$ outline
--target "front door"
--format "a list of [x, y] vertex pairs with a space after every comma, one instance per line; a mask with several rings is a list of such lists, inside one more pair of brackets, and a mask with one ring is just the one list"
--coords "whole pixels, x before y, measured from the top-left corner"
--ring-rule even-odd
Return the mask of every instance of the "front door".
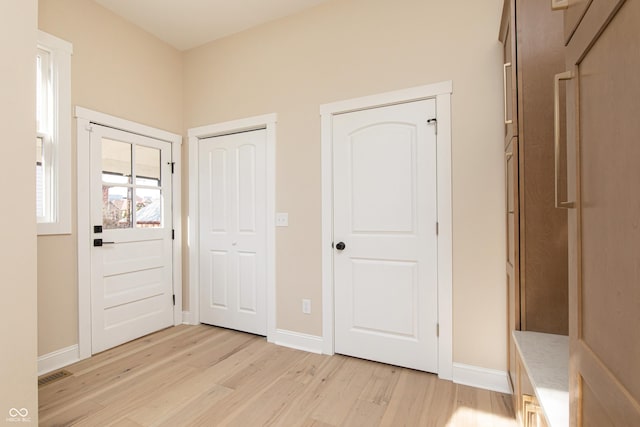
[[431, 372], [437, 372], [437, 280], [436, 125], [427, 121], [435, 117], [435, 99], [420, 101], [342, 114], [333, 117], [334, 187], [334, 244], [335, 352], [343, 354]]
[[93, 124], [91, 135], [91, 205], [92, 233], [91, 272], [92, 353], [96, 353], [172, 325], [173, 319], [171, 173], [171, 143]]
[[266, 129], [207, 138], [199, 141], [199, 177], [200, 259], [200, 322], [262, 335], [267, 335], [266, 271]]

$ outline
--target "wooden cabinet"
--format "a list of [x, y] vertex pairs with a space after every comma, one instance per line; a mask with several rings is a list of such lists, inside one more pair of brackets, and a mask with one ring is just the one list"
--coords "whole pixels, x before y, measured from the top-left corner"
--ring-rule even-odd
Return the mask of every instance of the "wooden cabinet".
[[519, 354], [516, 354], [516, 373], [517, 377], [516, 384], [516, 389], [514, 392], [516, 403], [516, 416], [520, 423], [524, 427], [547, 427], [545, 416], [536, 396], [534, 389], [528, 376], [524, 368], [522, 360]]
[[551, 10], [550, 0], [505, 0], [499, 37], [504, 47], [505, 142], [507, 257], [506, 267], [508, 304], [509, 370], [513, 384], [515, 377], [515, 361], [511, 330], [525, 330], [566, 335], [568, 331], [567, 223], [566, 211], [554, 208], [554, 96], [553, 77], [564, 70], [564, 47], [563, 16]]
[[[561, 90], [567, 93], [567, 187], [564, 191], [574, 208], [569, 209], [570, 369], [571, 425], [576, 426], [640, 426], [640, 107], [640, 0], [593, 0], [588, 4], [566, 47], [566, 70], [572, 72], [572, 77]], [[564, 16], [571, 27], [572, 5], [581, 3], [573, 0]]]
[[504, 125], [505, 145], [509, 144], [513, 137], [518, 136], [518, 121], [517, 98], [516, 55], [515, 12], [515, 5], [512, 4], [514, 0], [506, 0], [503, 11], [500, 33], [500, 38], [503, 44], [503, 52], [504, 62], [503, 67], [504, 99]]
[[506, 210], [507, 238], [507, 253], [506, 272], [508, 319], [507, 325], [509, 370], [512, 383], [515, 378], [515, 360], [516, 354], [515, 345], [511, 337], [511, 331], [520, 329], [520, 305], [513, 302], [519, 301], [519, 239], [518, 241], [519, 231], [518, 174], [518, 137], [513, 137], [505, 149], [505, 166], [506, 198], [505, 202]]

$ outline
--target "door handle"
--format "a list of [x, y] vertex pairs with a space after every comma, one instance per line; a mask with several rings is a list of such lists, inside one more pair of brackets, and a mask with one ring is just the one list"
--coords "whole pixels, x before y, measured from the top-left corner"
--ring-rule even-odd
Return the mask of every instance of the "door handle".
[[559, 180], [560, 158], [560, 111], [559, 88], [559, 84], [561, 80], [570, 80], [574, 78], [574, 74], [571, 70], [555, 75], [554, 80], [554, 159], [555, 165], [554, 169], [555, 189], [555, 208], [571, 209], [575, 207], [575, 203], [573, 202], [559, 200]]
[[94, 247], [101, 247], [104, 245], [115, 244], [115, 242], [109, 241], [104, 241], [101, 239], [94, 239], [93, 244]]
[[346, 247], [345, 243], [344, 242], [340, 242], [336, 244], [336, 249], [340, 251], [344, 250]]
[[504, 112], [504, 123], [507, 124], [512, 124], [513, 120], [508, 118], [507, 103], [507, 68], [512, 67], [512, 63], [510, 61], [509, 63], [505, 63], [503, 66], [503, 90]]

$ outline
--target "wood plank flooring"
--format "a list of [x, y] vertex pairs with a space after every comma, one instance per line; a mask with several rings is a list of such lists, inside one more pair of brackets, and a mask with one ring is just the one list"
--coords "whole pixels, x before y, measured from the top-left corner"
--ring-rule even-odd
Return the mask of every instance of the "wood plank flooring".
[[39, 388], [40, 426], [113, 426], [126, 427], [153, 426], [295, 426], [308, 427], [353, 426], [478, 426], [515, 427], [515, 423], [510, 396], [455, 384], [438, 379], [435, 375], [338, 355], [332, 356], [318, 355], [269, 344], [264, 338], [216, 327], [183, 325], [162, 331], [110, 350], [65, 368], [74, 374]]

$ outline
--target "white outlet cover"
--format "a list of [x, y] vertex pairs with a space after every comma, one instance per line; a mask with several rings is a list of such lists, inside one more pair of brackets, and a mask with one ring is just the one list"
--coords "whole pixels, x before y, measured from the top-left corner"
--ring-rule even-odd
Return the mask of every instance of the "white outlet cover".
[[279, 227], [287, 227], [288, 225], [288, 213], [276, 213], [276, 226]]
[[311, 314], [311, 300], [307, 299], [303, 299], [302, 302], [302, 308], [303, 314]]

